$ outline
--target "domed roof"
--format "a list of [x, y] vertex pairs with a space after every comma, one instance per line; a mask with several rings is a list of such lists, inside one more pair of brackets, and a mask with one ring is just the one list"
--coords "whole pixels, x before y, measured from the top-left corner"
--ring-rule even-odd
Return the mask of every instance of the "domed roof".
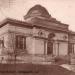
[[38, 17], [38, 16], [46, 18], [50, 18], [51, 14], [50, 16], [48, 12], [43, 6], [39, 5], [36, 5], [30, 9], [27, 14], [27, 15], [24, 16], [25, 20], [26, 19], [30, 17], [34, 17], [34, 16]]

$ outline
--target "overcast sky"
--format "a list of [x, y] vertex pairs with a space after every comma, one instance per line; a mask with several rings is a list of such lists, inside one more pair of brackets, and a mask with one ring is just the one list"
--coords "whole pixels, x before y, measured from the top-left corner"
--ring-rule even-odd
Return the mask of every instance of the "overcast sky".
[[69, 24], [69, 29], [75, 31], [75, 0], [0, 0], [0, 21], [6, 18], [7, 17], [15, 18], [16, 19], [23, 20], [23, 17], [31, 7], [37, 4], [41, 4], [43, 6], [48, 10], [49, 14], [50, 14], [55, 18], [63, 23]]

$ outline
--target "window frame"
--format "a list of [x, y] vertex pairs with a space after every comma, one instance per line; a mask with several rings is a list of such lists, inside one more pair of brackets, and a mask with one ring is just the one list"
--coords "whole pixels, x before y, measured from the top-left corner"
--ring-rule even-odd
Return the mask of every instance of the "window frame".
[[[16, 49], [20, 49], [25, 50], [26, 48], [26, 36], [22, 35], [16, 35], [15, 38], [15, 47]], [[22, 47], [22, 45], [23, 45], [23, 46]]]

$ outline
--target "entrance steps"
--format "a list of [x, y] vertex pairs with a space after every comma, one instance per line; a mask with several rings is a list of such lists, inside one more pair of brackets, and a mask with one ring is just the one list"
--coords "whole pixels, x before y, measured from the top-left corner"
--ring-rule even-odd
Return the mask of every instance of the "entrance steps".
[[20, 56], [16, 57], [16, 60], [20, 60], [21, 61], [16, 61], [16, 63], [28, 63], [41, 64], [50, 64], [54, 62], [54, 58], [51, 56], [39, 55], [23, 55], [25, 56]]

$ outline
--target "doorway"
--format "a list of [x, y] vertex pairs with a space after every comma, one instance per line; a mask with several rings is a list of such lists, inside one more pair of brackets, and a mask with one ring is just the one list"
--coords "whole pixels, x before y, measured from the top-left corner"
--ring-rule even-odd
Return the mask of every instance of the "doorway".
[[49, 42], [48, 40], [47, 47], [47, 55], [49, 55], [53, 54], [53, 42]]

